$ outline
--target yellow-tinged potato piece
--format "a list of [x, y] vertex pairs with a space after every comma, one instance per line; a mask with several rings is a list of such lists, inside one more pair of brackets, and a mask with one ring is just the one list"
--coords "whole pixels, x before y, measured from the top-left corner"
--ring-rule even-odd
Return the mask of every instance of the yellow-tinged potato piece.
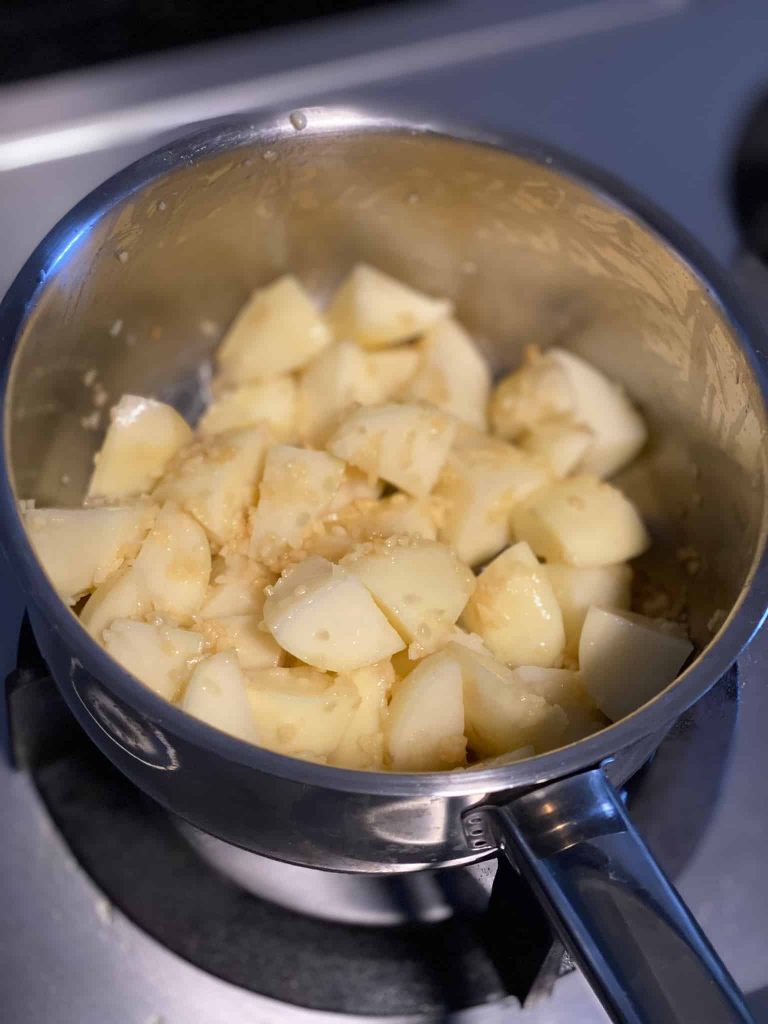
[[110, 411], [110, 423], [102, 446], [94, 460], [95, 466], [88, 488], [88, 498], [114, 501], [147, 493], [151, 490], [177, 452], [192, 439], [192, 430], [179, 413], [167, 404], [144, 397], [124, 395]]
[[211, 580], [204, 602], [198, 613], [198, 617], [202, 619], [254, 614], [260, 614], [265, 600], [265, 587], [273, 583], [276, 578], [262, 566], [244, 555], [230, 555], [226, 557], [218, 556], [212, 563]]
[[292, 376], [284, 375], [265, 382], [249, 384], [223, 391], [205, 411], [198, 425], [198, 431], [203, 436], [210, 436], [238, 429], [242, 429], [264, 423], [269, 427], [275, 439], [289, 444], [298, 438], [297, 415], [297, 384]]
[[367, 354], [351, 341], [341, 341], [324, 350], [307, 365], [300, 376], [298, 409], [300, 436], [305, 443], [317, 446], [323, 445], [342, 415], [356, 404], [369, 405], [382, 401], [383, 395], [369, 364]]
[[273, 440], [267, 427], [260, 425], [241, 430], [225, 432], [192, 445], [180, 453], [156, 488], [153, 496], [159, 501], [173, 500], [202, 524], [213, 543], [219, 546], [246, 534], [246, 510], [254, 503], [267, 449]]
[[552, 588], [542, 567], [526, 543], [518, 543], [509, 548], [492, 561], [478, 577], [475, 590], [464, 612], [463, 622], [466, 627], [479, 635], [497, 658], [510, 665], [536, 665], [549, 667], [559, 664], [564, 649], [565, 639], [562, 615]]
[[590, 605], [624, 610], [630, 607], [632, 571], [628, 565], [619, 564], [589, 568], [579, 568], [559, 563], [549, 563], [541, 567], [549, 580], [562, 613], [566, 637], [565, 653], [575, 658], [578, 654], [579, 641], [584, 620]]
[[341, 484], [345, 470], [344, 462], [325, 452], [280, 445], [268, 449], [255, 512], [251, 515], [250, 557], [268, 564], [281, 554], [286, 547], [299, 548], [313, 521], [326, 511]]
[[637, 709], [657, 695], [673, 681], [694, 647], [674, 624], [622, 611], [604, 609], [592, 606], [586, 615], [579, 644], [579, 666], [585, 687], [600, 710], [612, 721], [617, 721]]
[[453, 307], [449, 301], [430, 297], [363, 263], [355, 266], [337, 290], [327, 311], [326, 318], [337, 340], [352, 340], [366, 348], [376, 349], [404, 342], [420, 334], [435, 322], [451, 313]]
[[345, 417], [326, 444], [329, 451], [374, 477], [380, 477], [402, 490], [416, 497], [424, 497], [432, 490], [448, 455], [456, 433], [456, 423], [447, 415], [429, 406], [390, 403], [382, 405], [357, 408]]
[[419, 366], [404, 388], [404, 396], [413, 400], [428, 402], [480, 430], [487, 430], [487, 408], [491, 385], [489, 365], [468, 334], [454, 320], [444, 319], [432, 326], [416, 346], [419, 354]]
[[504, 439], [516, 440], [526, 431], [533, 431], [542, 423], [554, 418], [571, 415], [574, 405], [574, 397], [566, 371], [559, 363], [532, 347], [527, 352], [522, 366], [502, 379], [493, 391], [489, 411], [493, 431]]
[[536, 554], [550, 562], [562, 562], [579, 567], [595, 567], [627, 561], [643, 553], [650, 545], [650, 538], [634, 505], [616, 488], [593, 476], [581, 475], [562, 480], [543, 488], [516, 506], [512, 512], [512, 532], [518, 540], [527, 542]]
[[149, 503], [142, 502], [133, 506], [120, 508], [66, 509], [30, 509], [23, 514], [24, 524], [36, 554], [57, 592], [65, 602], [72, 604], [117, 571], [129, 559], [134, 557], [152, 525], [157, 509]]
[[440, 539], [452, 546], [462, 560], [473, 566], [479, 565], [495, 555], [511, 541], [510, 514], [515, 505], [552, 480], [551, 472], [543, 461], [522, 452], [511, 445], [482, 435], [471, 437], [465, 433], [457, 442], [455, 449], [450, 453], [433, 493], [445, 502], [445, 513], [439, 533]]
[[169, 616], [181, 624], [190, 622], [205, 600], [211, 569], [210, 547], [205, 532], [197, 521], [172, 503], [168, 503], [159, 511], [152, 529], [143, 543], [133, 567], [151, 607], [157, 614]]
[[233, 652], [222, 652], [206, 658], [197, 665], [185, 690], [181, 703], [183, 709], [213, 727], [244, 741], [259, 744], [261, 740], [248, 697], [246, 679]]
[[464, 764], [466, 759], [466, 738], [464, 734], [464, 708], [462, 675], [458, 660], [442, 651], [423, 659], [397, 686], [391, 700], [385, 722], [386, 754], [392, 770], [402, 772], [436, 771], [454, 768]]
[[563, 746], [588, 736], [609, 724], [607, 719], [598, 709], [585, 687], [578, 673], [564, 669], [544, 668], [533, 666], [522, 666], [513, 670], [513, 675], [521, 687], [542, 697], [550, 703], [558, 706], [565, 712], [568, 721], [565, 730], [559, 738], [559, 745]]
[[566, 715], [563, 710], [520, 684], [512, 671], [496, 660], [459, 643], [449, 643], [444, 651], [456, 660], [460, 667], [463, 684], [466, 735], [471, 748], [479, 758], [496, 756], [530, 745], [538, 753], [551, 749], [557, 744], [567, 725]]
[[207, 617], [198, 621], [197, 627], [213, 650], [219, 652], [233, 649], [237, 655], [239, 664], [245, 670], [270, 668], [282, 665], [285, 659], [285, 654], [270, 633], [261, 629], [262, 619], [261, 613], [248, 613], [214, 617]]
[[224, 378], [238, 384], [275, 378], [303, 366], [331, 341], [330, 331], [309, 297], [294, 276], [285, 275], [266, 287], [256, 290], [239, 312], [218, 349], [217, 358], [221, 373]]
[[592, 441], [593, 435], [589, 428], [567, 418], [563, 417], [538, 423], [534, 430], [525, 434], [520, 441], [520, 446], [524, 451], [545, 461], [556, 478], [560, 479], [574, 472], [580, 465]]
[[384, 762], [384, 740], [383, 729], [387, 712], [388, 698], [395, 680], [395, 673], [390, 660], [338, 676], [338, 682], [347, 681], [353, 684], [360, 699], [337, 745], [330, 756], [329, 762], [336, 766], [359, 770], [382, 770]]
[[385, 401], [400, 396], [404, 387], [417, 370], [420, 358], [415, 346], [411, 345], [402, 345], [396, 348], [367, 352], [368, 363], [380, 389], [381, 401]]
[[80, 623], [97, 641], [102, 642], [104, 629], [117, 619], [141, 618], [150, 613], [152, 609], [143, 579], [131, 564], [122, 568], [97, 587], [89, 598], [81, 611], [79, 618]]
[[267, 669], [248, 673], [248, 699], [260, 733], [262, 745], [279, 753], [313, 759], [324, 760], [335, 750], [349, 725], [360, 697], [354, 684], [344, 677], [333, 678], [313, 669], [298, 667]]
[[165, 625], [158, 625], [124, 619], [115, 619], [103, 632], [103, 645], [107, 652], [124, 667], [158, 695], [172, 702], [189, 678], [194, 666], [202, 655], [204, 647], [204, 637], [197, 632]]
[[363, 583], [403, 638], [409, 643], [409, 655], [415, 659], [435, 650], [443, 641], [463, 610], [475, 587], [475, 579], [469, 567], [460, 561], [451, 549], [438, 542], [405, 538], [391, 539], [364, 544], [343, 559], [342, 565]]
[[379, 609], [370, 593], [356, 576], [318, 556], [312, 556], [285, 572], [268, 596], [263, 609], [264, 622], [281, 647], [302, 661], [319, 669], [342, 672], [364, 667], [385, 659], [404, 647], [403, 642]]
[[383, 482], [377, 479], [371, 479], [369, 475], [351, 466], [347, 466], [340, 486], [328, 508], [329, 513], [342, 509], [352, 503], [364, 499], [374, 500], [379, 498], [383, 491]]

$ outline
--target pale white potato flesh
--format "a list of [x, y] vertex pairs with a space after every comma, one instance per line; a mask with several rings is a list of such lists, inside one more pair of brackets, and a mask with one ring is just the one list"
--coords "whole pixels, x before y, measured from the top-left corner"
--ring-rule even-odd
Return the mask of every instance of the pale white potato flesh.
[[271, 379], [302, 367], [331, 342], [331, 334], [322, 316], [296, 278], [291, 275], [285, 275], [266, 287], [256, 290], [241, 309], [224, 337], [217, 354], [219, 368], [224, 379], [238, 384]]
[[181, 703], [183, 709], [213, 727], [244, 741], [258, 744], [263, 742], [255, 721], [247, 693], [247, 682], [234, 652], [221, 652], [203, 659], [195, 668], [185, 690]]
[[624, 562], [641, 555], [650, 546], [650, 539], [637, 509], [617, 488], [593, 476], [579, 475], [562, 480], [541, 489], [517, 505], [512, 512], [512, 531], [518, 540], [527, 542], [538, 556], [553, 562], [561, 562], [578, 567], [594, 567]]
[[561, 610], [566, 638], [565, 651], [572, 659], [577, 657], [582, 626], [590, 605], [623, 610], [630, 609], [632, 570], [628, 565], [618, 564], [588, 568], [581, 568], [560, 563], [548, 563], [541, 567], [551, 585]]
[[30, 509], [23, 514], [25, 527], [36, 554], [59, 596], [68, 604], [73, 604], [82, 596], [101, 584], [137, 553], [142, 542], [151, 528], [157, 511], [156, 506], [143, 501], [133, 506], [84, 509]]
[[495, 657], [509, 665], [537, 665], [546, 667], [559, 666], [565, 646], [565, 634], [562, 615], [551, 585], [544, 570], [527, 544], [522, 542], [512, 546], [495, 558], [481, 573], [463, 615], [463, 625], [479, 635]]
[[559, 745], [563, 746], [590, 735], [608, 724], [607, 720], [597, 707], [587, 691], [579, 674], [570, 670], [532, 666], [520, 666], [512, 671], [517, 682], [524, 690], [537, 694], [563, 710], [567, 718], [567, 724], [564, 731], [559, 738]]
[[587, 613], [582, 630], [579, 648], [579, 665], [585, 687], [599, 709], [612, 721], [625, 717], [654, 697], [673, 681], [692, 651], [692, 643], [671, 624], [624, 611], [604, 609], [592, 606]]
[[572, 415], [575, 399], [568, 375], [560, 364], [534, 348], [527, 351], [522, 365], [500, 381], [493, 391], [489, 412], [493, 431], [501, 437], [513, 441], [519, 438], [527, 431], [533, 431], [541, 424], [555, 418]]
[[164, 403], [140, 396], [124, 395], [110, 411], [110, 422], [102, 445], [94, 459], [95, 467], [88, 486], [88, 498], [115, 501], [148, 493], [162, 475], [175, 454], [192, 439], [192, 430], [176, 410]]
[[343, 414], [356, 404], [369, 405], [382, 401], [383, 395], [369, 363], [367, 354], [357, 345], [350, 341], [340, 341], [324, 350], [304, 368], [299, 380], [299, 429], [301, 438], [307, 445], [322, 446]]
[[520, 446], [525, 452], [543, 459], [557, 479], [561, 479], [576, 471], [581, 465], [593, 439], [593, 433], [589, 428], [564, 417], [543, 422], [537, 425], [534, 430], [525, 434], [520, 440]]
[[341, 767], [359, 770], [382, 770], [384, 766], [384, 728], [389, 698], [396, 676], [390, 661], [384, 661], [338, 676], [338, 682], [349, 682], [355, 687], [359, 699], [337, 745], [329, 756], [329, 763]]
[[381, 396], [381, 401], [399, 397], [402, 393], [404, 387], [416, 371], [420, 360], [419, 353], [414, 345], [401, 345], [394, 348], [368, 352], [367, 356], [369, 365], [379, 388]]
[[100, 644], [103, 640], [103, 630], [117, 619], [140, 619], [151, 612], [152, 607], [141, 575], [135, 571], [135, 567], [132, 565], [123, 567], [96, 588], [86, 602], [80, 613], [79, 619], [81, 624]]
[[458, 661], [448, 653], [441, 651], [425, 658], [395, 687], [385, 722], [386, 754], [392, 771], [407, 772], [437, 771], [454, 768], [466, 763], [466, 738], [464, 734], [464, 705], [462, 675]]
[[211, 572], [211, 552], [206, 533], [197, 521], [172, 503], [166, 503], [158, 513], [152, 528], [142, 545], [133, 567], [152, 610], [162, 616], [168, 616], [181, 624], [189, 623], [201, 607], [205, 599]]
[[311, 556], [300, 564], [287, 570], [274, 586], [264, 605], [263, 613], [266, 626], [282, 648], [300, 660], [319, 669], [340, 672], [355, 670], [388, 658], [405, 645], [361, 581], [341, 566], [335, 565], [318, 556]]
[[207, 618], [198, 620], [196, 627], [204, 637], [212, 650], [218, 652], [231, 650], [236, 653], [240, 666], [245, 670], [278, 667], [284, 663], [286, 655], [271, 634], [262, 627], [262, 617], [260, 613], [246, 613]]
[[203, 604], [197, 613], [199, 618], [214, 618], [261, 613], [265, 599], [265, 588], [276, 580], [274, 575], [243, 554], [230, 554], [226, 556], [218, 556], [212, 561], [211, 580]]
[[447, 415], [429, 406], [390, 403], [381, 405], [357, 408], [344, 418], [327, 443], [328, 451], [375, 478], [380, 477], [396, 487], [416, 497], [424, 497], [431, 491], [438, 478], [452, 445], [456, 431], [455, 422]]
[[293, 376], [285, 375], [265, 382], [249, 384], [226, 390], [215, 399], [203, 414], [197, 428], [200, 435], [205, 437], [254, 426], [261, 423], [266, 424], [276, 440], [286, 443], [294, 443], [298, 437], [297, 386]]
[[205, 641], [200, 633], [163, 624], [158, 625], [127, 619], [116, 619], [104, 630], [102, 639], [105, 650], [124, 667], [158, 695], [170, 701], [174, 700], [190, 676], [196, 663], [202, 657]]
[[372, 479], [369, 475], [354, 467], [347, 465], [340, 486], [328, 507], [328, 513], [340, 510], [351, 503], [364, 499], [374, 500], [380, 498], [384, 488], [383, 482], [376, 478]]
[[423, 332], [435, 322], [451, 313], [452, 305], [449, 301], [430, 297], [372, 267], [361, 263], [354, 267], [335, 293], [326, 314], [327, 320], [337, 340], [352, 340], [365, 348], [374, 349], [385, 347], [409, 340]]

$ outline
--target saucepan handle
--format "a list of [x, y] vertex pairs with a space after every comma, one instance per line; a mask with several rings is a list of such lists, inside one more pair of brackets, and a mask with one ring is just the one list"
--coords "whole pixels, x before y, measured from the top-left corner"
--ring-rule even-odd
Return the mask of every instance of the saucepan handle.
[[680, 897], [654, 859], [629, 818], [621, 799], [601, 769], [594, 769], [553, 783], [499, 805], [487, 805], [469, 812], [464, 822], [471, 837], [489, 830], [494, 841], [527, 878], [560, 935], [613, 1021], [625, 1024], [755, 1024], [740, 992]]

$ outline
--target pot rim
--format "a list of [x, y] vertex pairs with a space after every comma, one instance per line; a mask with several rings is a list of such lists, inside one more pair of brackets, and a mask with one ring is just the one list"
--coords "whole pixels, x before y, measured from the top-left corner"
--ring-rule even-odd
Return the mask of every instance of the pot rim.
[[[430, 795], [438, 797], [476, 796], [534, 786], [597, 764], [651, 734], [662, 732], [721, 677], [760, 628], [768, 609], [768, 566], [766, 505], [768, 498], [764, 482], [762, 527], [757, 551], [742, 592], [721, 629], [683, 674], [652, 700], [626, 718], [564, 748], [492, 769], [412, 774], [350, 770], [317, 764], [268, 751], [220, 732], [159, 697], [119, 665], [93, 640], [57, 595], [35, 555], [23, 526], [9, 470], [7, 390], [23, 325], [47, 281], [82, 236], [115, 205], [180, 165], [192, 165], [221, 153], [257, 143], [270, 147], [297, 133], [286, 113], [254, 119], [242, 114], [212, 121], [129, 165], [96, 188], [59, 221], [30, 256], [0, 304], [0, 386], [2, 450], [0, 472], [0, 524], [6, 556], [34, 595], [34, 604], [72, 653], [71, 666], [78, 664], [123, 701], [146, 716], [154, 726], [229, 761], [299, 783], [339, 791], [397, 798]], [[307, 121], [301, 136], [377, 133], [435, 136], [508, 152], [552, 169], [597, 195], [605, 203], [636, 220], [676, 254], [699, 281], [731, 325], [768, 406], [768, 380], [762, 362], [768, 359], [768, 337], [716, 260], [666, 213], [615, 177], [550, 145], [523, 137], [473, 129], [438, 118], [416, 119], [375, 112], [359, 107], [333, 106], [302, 109]]]

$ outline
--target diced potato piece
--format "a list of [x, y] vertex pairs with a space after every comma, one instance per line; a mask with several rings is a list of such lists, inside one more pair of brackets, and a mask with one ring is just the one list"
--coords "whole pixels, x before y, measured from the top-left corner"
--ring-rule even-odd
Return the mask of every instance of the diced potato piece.
[[95, 466], [88, 488], [88, 497], [108, 499], [112, 501], [148, 493], [154, 486], [178, 451], [192, 439], [192, 432], [185, 420], [169, 405], [144, 397], [124, 395], [110, 411], [110, 423], [102, 447], [95, 457]]
[[81, 596], [102, 583], [120, 568], [126, 560], [134, 557], [152, 525], [157, 508], [145, 502], [126, 508], [63, 509], [32, 509], [24, 513], [24, 523], [34, 550], [57, 592], [66, 603], [73, 604]]
[[689, 640], [678, 633], [674, 625], [631, 613], [591, 607], [585, 619], [579, 646], [579, 663], [584, 685], [600, 710], [612, 721], [617, 721], [637, 709], [657, 695], [673, 681], [693, 649]]
[[335, 512], [354, 502], [364, 499], [375, 500], [381, 496], [383, 489], [383, 482], [377, 479], [371, 479], [369, 475], [351, 466], [347, 466], [340, 486], [328, 508], [328, 512]]
[[648, 434], [645, 423], [622, 389], [593, 366], [574, 354], [559, 348], [552, 348], [547, 353], [547, 357], [554, 361], [566, 375], [573, 398], [572, 418], [592, 430], [593, 439], [581, 460], [581, 471], [603, 477], [610, 476], [633, 459], [644, 445]]
[[269, 669], [249, 673], [248, 699], [261, 736], [261, 745], [283, 754], [325, 760], [337, 747], [350, 723], [359, 699], [358, 691], [351, 682], [342, 677], [335, 679], [307, 667]]
[[302, 661], [321, 669], [339, 672], [355, 670], [388, 658], [405, 645], [357, 577], [317, 556], [312, 556], [286, 572], [276, 584], [263, 609], [265, 623], [281, 647]]
[[635, 506], [616, 488], [592, 476], [581, 475], [562, 480], [540, 490], [514, 508], [512, 514], [513, 534], [521, 541], [526, 541], [537, 555], [551, 562], [562, 562], [579, 567], [595, 567], [627, 561], [643, 553], [649, 547], [650, 539]]
[[628, 565], [619, 564], [589, 568], [580, 568], [558, 563], [549, 563], [541, 567], [549, 580], [562, 613], [566, 639], [565, 652], [572, 657], [577, 657], [582, 626], [590, 605], [597, 605], [605, 608], [626, 609], [630, 607], [632, 571]]
[[330, 331], [309, 297], [297, 280], [292, 275], [285, 275], [268, 286], [255, 291], [242, 308], [231, 325], [216, 354], [223, 378], [238, 384], [274, 378], [303, 366], [331, 341]]
[[542, 458], [549, 467], [556, 478], [560, 479], [574, 472], [582, 461], [592, 441], [593, 436], [590, 429], [564, 417], [539, 423], [533, 431], [525, 434], [520, 443], [523, 450], [532, 455]]
[[445, 300], [432, 298], [369, 266], [361, 263], [355, 266], [336, 292], [326, 314], [328, 322], [337, 340], [352, 340], [367, 348], [373, 349], [385, 347], [409, 340], [424, 331], [436, 321], [450, 314], [452, 309], [451, 303]]
[[551, 704], [559, 706], [565, 712], [568, 721], [565, 730], [559, 738], [559, 745], [563, 746], [576, 741], [594, 733], [608, 724], [607, 720], [597, 708], [587, 691], [578, 673], [562, 669], [523, 666], [512, 670], [516, 680], [523, 689], [541, 696]]
[[297, 386], [293, 377], [286, 375], [261, 383], [250, 384], [224, 391], [205, 411], [198, 425], [199, 434], [209, 436], [266, 423], [276, 439], [288, 443], [295, 441], [298, 437], [297, 418]]
[[280, 445], [268, 449], [256, 508], [251, 517], [250, 556], [269, 565], [286, 547], [299, 548], [306, 533], [314, 520], [325, 512], [339, 488], [344, 475], [345, 467], [342, 461], [324, 452]]
[[141, 618], [152, 610], [142, 577], [135, 571], [134, 566], [125, 566], [96, 588], [82, 609], [79, 618], [81, 624], [97, 641], [102, 642], [104, 629], [117, 619]]
[[261, 613], [265, 599], [264, 588], [274, 582], [274, 576], [268, 572], [260, 565], [244, 555], [236, 555], [223, 558], [219, 555], [212, 564], [211, 581], [204, 602], [198, 613], [199, 619], [216, 618]]
[[239, 739], [253, 743], [261, 743], [260, 733], [256, 724], [248, 697], [246, 679], [233, 652], [222, 652], [206, 658], [197, 665], [187, 686], [181, 704], [184, 710], [210, 725]]
[[407, 398], [428, 402], [480, 430], [487, 430], [487, 408], [491, 385], [489, 365], [467, 333], [454, 320], [444, 319], [434, 325], [416, 345], [420, 357], [418, 368], [405, 387], [404, 394]]
[[156, 625], [124, 619], [116, 619], [103, 632], [103, 644], [108, 653], [125, 668], [156, 693], [167, 700], [172, 701], [191, 674], [194, 665], [203, 653], [204, 639], [198, 632], [162, 625]]
[[369, 365], [366, 353], [351, 341], [340, 341], [319, 354], [301, 373], [299, 388], [299, 424], [301, 438], [305, 443], [318, 446], [324, 443], [342, 415], [355, 404], [370, 405], [383, 400], [381, 390]]
[[463, 610], [475, 587], [475, 579], [469, 567], [459, 561], [451, 549], [434, 541], [409, 540], [402, 538], [364, 544], [343, 559], [342, 565], [363, 583], [403, 638], [410, 644], [409, 654], [414, 659], [435, 650], [445, 638]]
[[437, 540], [437, 529], [427, 499], [412, 498], [403, 494], [394, 494], [378, 501], [358, 501], [334, 514], [333, 519], [345, 529], [349, 536], [360, 542], [381, 538], [385, 539], [394, 536], [405, 536], [418, 537], [424, 540]]
[[196, 520], [173, 504], [168, 502], [158, 513], [153, 527], [142, 546], [133, 567], [147, 596], [150, 606], [157, 614], [169, 616], [180, 623], [190, 622], [205, 600], [211, 569], [211, 557], [209, 544], [205, 532]]
[[511, 541], [510, 514], [515, 505], [551, 480], [551, 474], [544, 462], [524, 453], [504, 442], [492, 440], [482, 436], [473, 440], [463, 437], [448, 458], [434, 491], [435, 496], [446, 501], [446, 512], [440, 531], [440, 538], [454, 548], [461, 559], [471, 565], [479, 565], [495, 555]]
[[527, 352], [522, 366], [501, 380], [494, 390], [490, 404], [490, 419], [495, 433], [509, 440], [516, 440], [526, 431], [534, 431], [541, 423], [553, 418], [571, 415], [574, 405], [574, 397], [566, 371], [559, 363], [532, 347]]
[[217, 618], [208, 617], [198, 622], [198, 627], [214, 651], [218, 652], [232, 650], [236, 652], [240, 666], [245, 670], [277, 667], [283, 663], [285, 655], [270, 633], [266, 632], [261, 628], [262, 618], [260, 613], [226, 615]]
[[181, 452], [155, 490], [154, 495], [158, 500], [173, 500], [202, 524], [212, 541], [219, 546], [246, 533], [246, 510], [255, 500], [257, 486], [261, 476], [265, 455], [271, 439], [268, 429], [260, 425], [241, 430], [227, 432], [193, 445]]
[[436, 771], [458, 767], [466, 762], [466, 738], [464, 734], [464, 710], [462, 676], [458, 661], [442, 651], [423, 659], [397, 686], [390, 703], [385, 725], [386, 750], [392, 770], [402, 772]]
[[419, 364], [419, 354], [414, 346], [403, 345], [396, 348], [379, 351], [369, 352], [367, 356], [370, 367], [379, 387], [382, 401], [397, 397], [401, 394], [405, 385], [415, 373]]
[[513, 672], [497, 661], [458, 643], [449, 643], [444, 650], [460, 664], [463, 686], [466, 733], [470, 747], [479, 758], [497, 756], [521, 747], [532, 746], [538, 754], [554, 747], [565, 730], [567, 722], [565, 711], [520, 684]]
[[374, 477], [380, 477], [402, 490], [417, 497], [424, 497], [432, 490], [450, 450], [456, 431], [454, 420], [430, 407], [411, 404], [385, 404], [377, 406], [359, 408], [347, 415], [328, 441], [327, 448], [334, 454]]
[[565, 637], [562, 616], [552, 588], [542, 567], [527, 544], [519, 543], [507, 549], [489, 564], [477, 579], [477, 585], [463, 615], [464, 626], [478, 634], [497, 658], [510, 665], [536, 665], [549, 667], [559, 663], [564, 649]]
[[390, 661], [384, 661], [338, 677], [339, 682], [348, 681], [354, 685], [360, 700], [353, 712], [351, 718], [330, 758], [330, 763], [340, 767], [361, 770], [382, 770], [384, 762], [384, 738], [383, 731], [388, 705], [388, 697], [395, 679], [395, 673]]

